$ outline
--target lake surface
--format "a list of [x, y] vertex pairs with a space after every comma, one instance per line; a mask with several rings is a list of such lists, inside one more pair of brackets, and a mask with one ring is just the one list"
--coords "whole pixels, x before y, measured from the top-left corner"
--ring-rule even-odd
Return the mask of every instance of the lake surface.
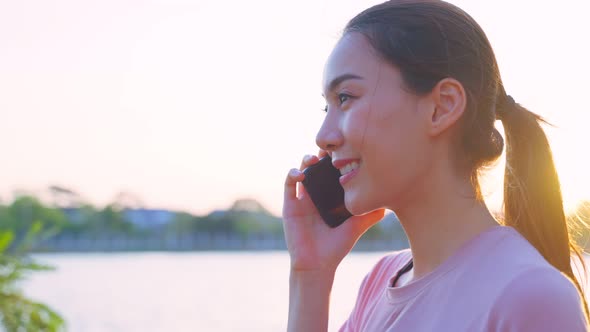
[[[58, 270], [36, 273], [22, 284], [26, 294], [34, 299], [48, 304], [61, 313], [68, 323], [68, 331], [76, 332], [193, 331], [284, 331], [286, 327], [288, 304], [288, 273], [289, 259], [286, 251], [264, 252], [117, 253], [107, 254], [38, 254], [34, 256], [39, 262], [53, 265]], [[366, 253], [353, 253], [345, 258], [338, 271], [332, 293], [330, 317], [330, 331], [336, 331], [348, 315], [354, 303], [362, 278], [385, 252]]]
[[[114, 253], [110, 254], [38, 254], [34, 256], [39, 262], [55, 266], [56, 271], [34, 273], [23, 285], [26, 294], [34, 299], [48, 304], [61, 313], [68, 323], [68, 331], [79, 332], [132, 331], [282, 331], [286, 330], [288, 303], [288, 281], [289, 259], [286, 251], [267, 252]], [[338, 272], [332, 294], [331, 321], [331, 331], [336, 331], [351, 310], [362, 278], [384, 253], [353, 253], [344, 260]]]

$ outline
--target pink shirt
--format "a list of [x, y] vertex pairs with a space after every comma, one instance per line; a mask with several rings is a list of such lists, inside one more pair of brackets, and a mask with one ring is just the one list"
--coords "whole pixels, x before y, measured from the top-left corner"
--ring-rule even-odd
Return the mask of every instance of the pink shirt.
[[506, 331], [567, 332], [587, 331], [586, 323], [578, 293], [572, 282], [549, 264], [527, 240], [511, 227], [497, 226], [479, 235], [470, 241], [432, 272], [401, 287], [390, 287], [396, 272], [411, 260], [410, 249], [396, 252], [381, 259], [363, 281], [354, 309], [339, 331], [413, 331]]

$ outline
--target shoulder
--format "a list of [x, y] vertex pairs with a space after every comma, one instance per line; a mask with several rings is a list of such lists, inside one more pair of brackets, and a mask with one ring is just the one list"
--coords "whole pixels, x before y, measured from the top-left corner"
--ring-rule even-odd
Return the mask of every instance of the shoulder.
[[386, 288], [390, 279], [394, 276], [396, 272], [404, 266], [411, 258], [411, 253], [409, 249], [405, 250], [397, 251], [382, 257], [365, 276], [360, 286], [357, 299], [361, 301], [367, 301], [371, 298], [374, 298]]
[[359, 297], [372, 297], [377, 293], [381, 292], [388, 285], [389, 281], [412, 257], [410, 249], [404, 249], [406, 250], [396, 251], [382, 257], [365, 276], [362, 282], [359, 292]]
[[381, 258], [367, 275], [366, 278], [373, 279], [389, 278], [393, 276], [397, 271], [405, 266], [412, 257], [411, 251], [409, 248], [404, 250], [396, 251], [389, 254]]
[[491, 313], [491, 317], [497, 326], [499, 331], [586, 331], [586, 323], [580, 295], [571, 280], [552, 267], [535, 267], [522, 271], [513, 277], [511, 281], [506, 284], [496, 300]]
[[402, 267], [412, 258], [412, 254], [410, 248], [392, 252], [384, 256], [379, 260], [375, 266], [375, 268], [391, 268]]

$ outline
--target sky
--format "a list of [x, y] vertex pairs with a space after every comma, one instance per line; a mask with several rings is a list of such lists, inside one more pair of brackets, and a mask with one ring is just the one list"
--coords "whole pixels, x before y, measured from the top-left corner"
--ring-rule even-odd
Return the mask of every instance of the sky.
[[[197, 214], [228, 208], [238, 198], [255, 198], [277, 216], [281, 211], [284, 179], [290, 167], [298, 167], [303, 154], [316, 153], [315, 136], [323, 120], [321, 86], [323, 66], [345, 23], [360, 11], [379, 1], [324, 0], [279, 1], [117, 0], [89, 1], [69, 0], [0, 0], [0, 200], [11, 201], [15, 190], [41, 193], [51, 184], [73, 189], [90, 203], [101, 206], [112, 202], [119, 192], [134, 193], [145, 207], [181, 210]], [[547, 131], [562, 185], [566, 208], [571, 209], [582, 199], [590, 199], [590, 177], [588, 173], [590, 108], [588, 104], [590, 65], [588, 6], [585, 1], [456, 1], [450, 1], [467, 11], [482, 26], [494, 48], [506, 89], [517, 101], [556, 125]], [[490, 207], [497, 210], [501, 199], [503, 162], [487, 174], [483, 187]]]

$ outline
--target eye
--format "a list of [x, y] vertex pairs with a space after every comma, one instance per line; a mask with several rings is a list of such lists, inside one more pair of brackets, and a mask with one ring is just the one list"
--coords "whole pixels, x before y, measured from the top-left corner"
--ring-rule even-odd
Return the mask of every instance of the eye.
[[[353, 98], [352, 96], [346, 93], [339, 93], [337, 96], [338, 101], [340, 105], [342, 105], [348, 101], [348, 100]], [[328, 111], [328, 105], [327, 105], [321, 110], [327, 113]]]
[[338, 99], [341, 105], [351, 98], [351, 96], [345, 93], [341, 93], [339, 94], [338, 95]]

